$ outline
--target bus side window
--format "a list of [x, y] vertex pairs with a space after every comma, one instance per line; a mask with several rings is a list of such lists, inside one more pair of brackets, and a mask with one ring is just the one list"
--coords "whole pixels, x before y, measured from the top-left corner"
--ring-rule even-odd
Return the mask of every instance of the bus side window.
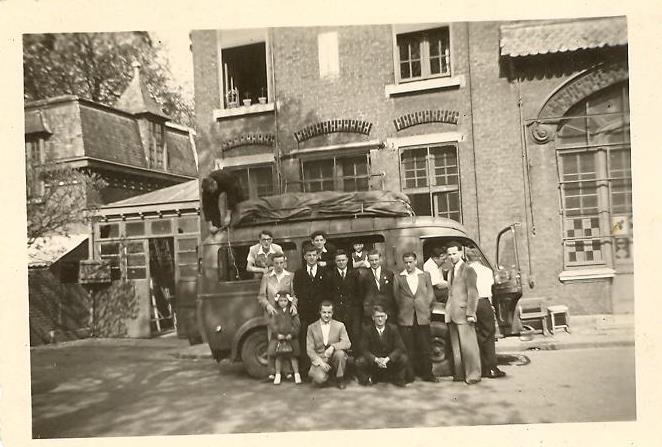
[[253, 274], [246, 271], [247, 258], [249, 247], [248, 245], [244, 246], [232, 246], [232, 248], [225, 246], [220, 248], [218, 254], [218, 259], [219, 281], [238, 281], [242, 280], [253, 279]]

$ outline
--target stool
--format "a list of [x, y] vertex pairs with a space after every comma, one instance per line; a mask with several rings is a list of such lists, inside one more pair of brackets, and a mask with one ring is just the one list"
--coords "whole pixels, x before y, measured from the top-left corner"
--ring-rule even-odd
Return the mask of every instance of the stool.
[[533, 332], [534, 333], [539, 332], [543, 334], [543, 336], [547, 336], [549, 333], [547, 326], [547, 313], [544, 306], [545, 298], [523, 298], [518, 301], [518, 308], [519, 318], [522, 325], [530, 321], [539, 323], [542, 328]]
[[547, 311], [551, 321], [551, 331], [553, 332], [557, 329], [565, 329], [566, 332], [570, 333], [569, 322], [569, 313], [567, 305], [553, 305], [547, 307]]

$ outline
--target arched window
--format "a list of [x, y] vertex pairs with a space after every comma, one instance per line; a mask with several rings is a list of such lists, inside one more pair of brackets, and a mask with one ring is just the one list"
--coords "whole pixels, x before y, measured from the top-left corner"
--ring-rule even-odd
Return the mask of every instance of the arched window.
[[557, 154], [561, 199], [565, 266], [611, 265], [632, 262], [632, 200], [628, 86], [626, 82], [605, 89], [589, 97], [572, 107], [564, 116], [557, 133]]

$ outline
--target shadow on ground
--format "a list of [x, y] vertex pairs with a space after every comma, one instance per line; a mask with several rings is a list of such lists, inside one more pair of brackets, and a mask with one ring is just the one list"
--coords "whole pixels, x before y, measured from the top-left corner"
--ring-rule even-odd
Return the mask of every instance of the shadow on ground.
[[[128, 347], [99, 349], [93, 346], [75, 346], [62, 350], [32, 351], [33, 438], [187, 434], [384, 428], [517, 423], [526, 422], [515, 405], [499, 397], [496, 381], [485, 381], [479, 385], [481, 389], [449, 381], [437, 384], [417, 382], [402, 390], [382, 383], [367, 389], [352, 382], [345, 391], [332, 388], [317, 389], [307, 384], [297, 386], [288, 381], [277, 387], [270, 383], [256, 382], [245, 375], [241, 365], [222, 362], [220, 366], [209, 360], [178, 360], [155, 354], [146, 348]], [[494, 397], [489, 400], [483, 399], [486, 394]]]

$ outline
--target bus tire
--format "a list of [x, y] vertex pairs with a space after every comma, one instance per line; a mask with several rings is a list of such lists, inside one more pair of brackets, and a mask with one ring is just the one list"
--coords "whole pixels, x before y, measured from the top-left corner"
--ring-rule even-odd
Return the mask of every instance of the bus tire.
[[263, 327], [248, 334], [243, 341], [241, 348], [241, 359], [246, 371], [251, 377], [258, 378], [265, 378], [268, 374], [268, 370], [267, 347], [268, 347], [267, 332]]

